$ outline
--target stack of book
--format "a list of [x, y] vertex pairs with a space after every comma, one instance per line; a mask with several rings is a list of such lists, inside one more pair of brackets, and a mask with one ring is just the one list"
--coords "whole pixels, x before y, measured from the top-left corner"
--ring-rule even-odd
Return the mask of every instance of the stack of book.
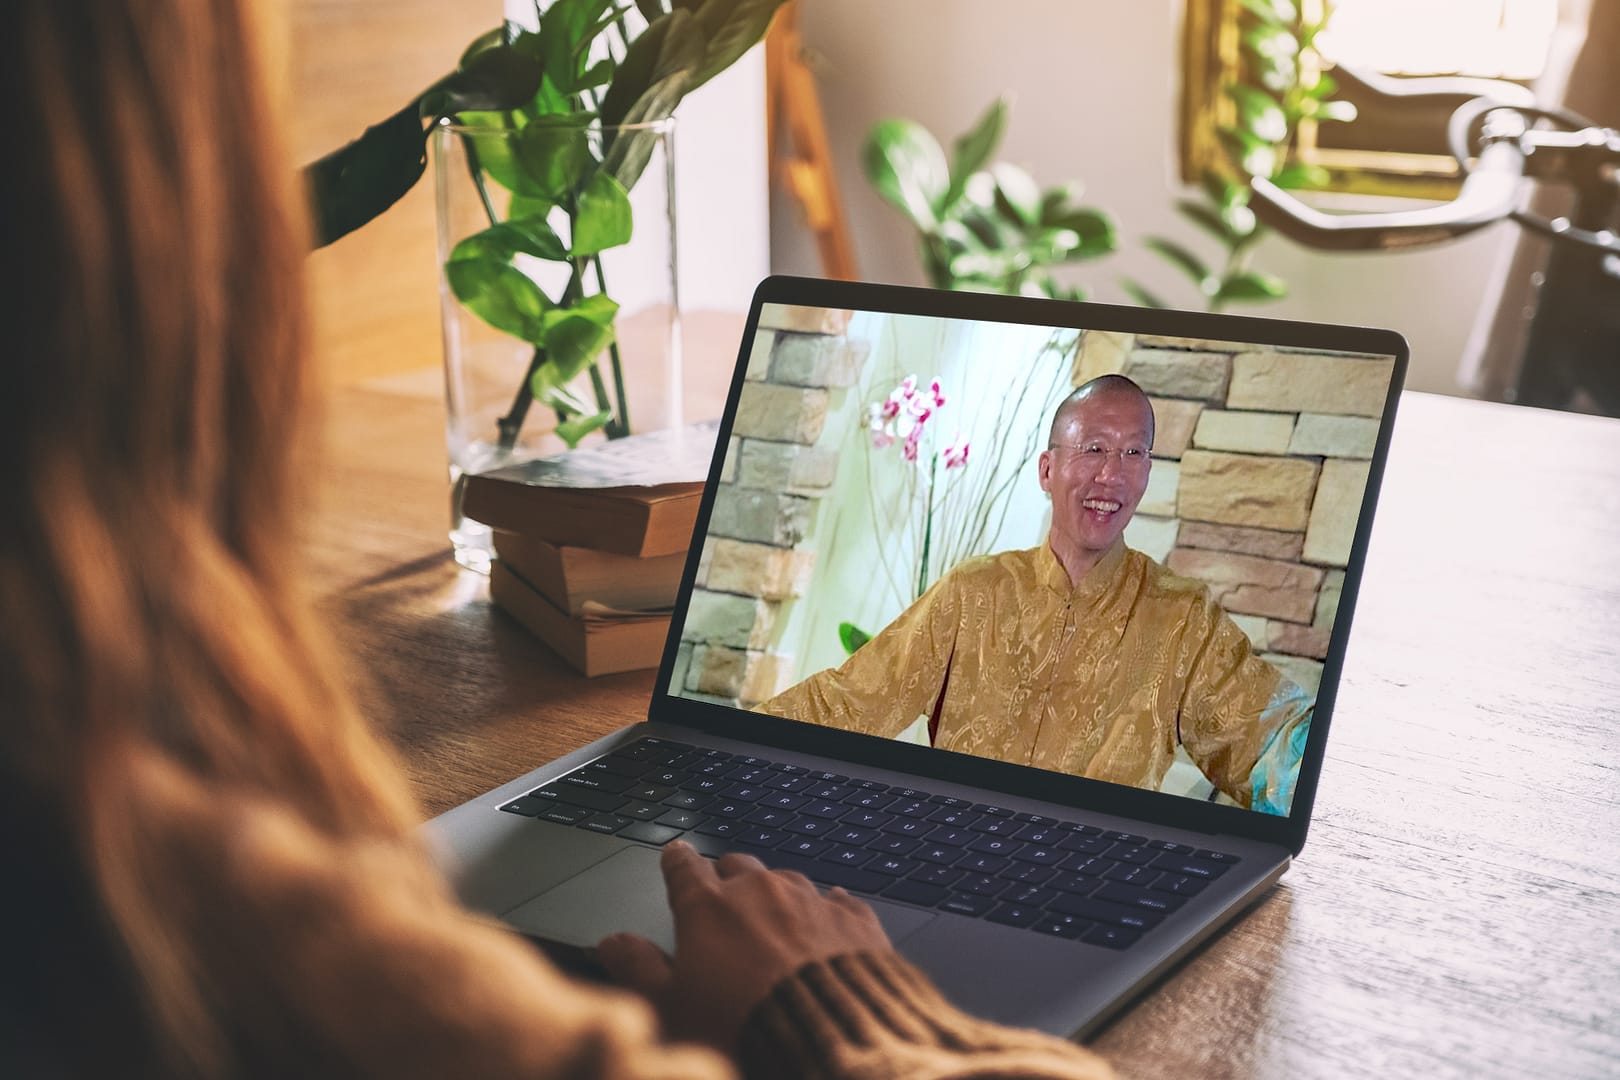
[[590, 676], [657, 666], [661, 659], [714, 446], [713, 422], [676, 430], [650, 433], [467, 477], [463, 495], [464, 514], [493, 528], [496, 559], [491, 571], [490, 591], [493, 602], [528, 628], [576, 669]]

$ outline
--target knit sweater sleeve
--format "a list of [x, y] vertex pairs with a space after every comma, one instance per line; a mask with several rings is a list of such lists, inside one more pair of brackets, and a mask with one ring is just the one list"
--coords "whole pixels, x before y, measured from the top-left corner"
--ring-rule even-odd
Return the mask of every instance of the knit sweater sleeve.
[[1075, 1044], [1032, 1031], [1006, 1027], [974, 1019], [949, 1004], [927, 978], [897, 954], [862, 953], [810, 964], [782, 983], [750, 1015], [739, 1042], [739, 1062], [747, 1078], [790, 1080], [947, 1080], [951, 1078], [1053, 1080], [1107, 1080], [1114, 1075], [1103, 1059]]

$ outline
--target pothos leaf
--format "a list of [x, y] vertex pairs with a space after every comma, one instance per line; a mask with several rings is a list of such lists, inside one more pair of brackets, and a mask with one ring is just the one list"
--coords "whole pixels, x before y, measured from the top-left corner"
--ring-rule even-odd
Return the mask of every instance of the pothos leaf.
[[703, 59], [694, 76], [689, 90], [697, 88], [731, 65], [761, 39], [776, 11], [787, 0], [706, 0], [697, 8], [696, 17], [701, 25], [706, 43]]
[[623, 186], [608, 172], [598, 170], [578, 193], [570, 254], [577, 256], [591, 255], [629, 242], [633, 228], [631, 204]]
[[594, 414], [584, 414], [567, 419], [559, 423], [555, 429], [556, 433], [570, 449], [576, 448], [585, 436], [603, 427], [613, 418], [612, 411], [602, 411]]
[[943, 151], [932, 135], [920, 125], [908, 120], [893, 119], [880, 122], [871, 131], [864, 145], [862, 159], [866, 175], [880, 195], [907, 214], [920, 229], [930, 230], [938, 223], [937, 209], [950, 185], [949, 172]]
[[496, 329], [539, 345], [544, 331], [544, 317], [551, 304], [535, 283], [519, 270], [505, 262], [485, 257], [469, 257], [449, 261], [445, 267], [445, 277], [457, 299], [478, 317]]
[[1006, 99], [998, 98], [984, 113], [970, 130], [954, 142], [949, 170], [949, 185], [941, 201], [941, 212], [948, 211], [960, 197], [965, 189], [968, 178], [985, 167], [1002, 139], [1005, 130], [1008, 108]]

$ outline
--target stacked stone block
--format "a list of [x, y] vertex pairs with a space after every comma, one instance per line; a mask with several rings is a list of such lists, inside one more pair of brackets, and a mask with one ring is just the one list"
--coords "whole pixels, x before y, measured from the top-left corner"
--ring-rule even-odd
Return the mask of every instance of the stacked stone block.
[[1126, 535], [1129, 543], [1180, 573], [1203, 581], [1266, 658], [1313, 693], [1318, 686], [1393, 365], [1391, 358], [1093, 331], [1085, 335], [1073, 372], [1076, 385], [1104, 373], [1122, 373], [1139, 383], [1152, 399], [1157, 425], [1153, 468], [1147, 492]]
[[812, 528], [818, 506], [837, 476], [839, 433], [824, 431], [843, 393], [858, 380], [870, 348], [847, 337], [851, 312], [766, 304], [749, 357], [748, 366], [680, 646], [672, 686], [682, 695], [747, 707], [783, 691], [792, 673], [792, 659], [766, 647], [785, 601], [802, 594], [809, 581], [815, 553], [796, 549]]

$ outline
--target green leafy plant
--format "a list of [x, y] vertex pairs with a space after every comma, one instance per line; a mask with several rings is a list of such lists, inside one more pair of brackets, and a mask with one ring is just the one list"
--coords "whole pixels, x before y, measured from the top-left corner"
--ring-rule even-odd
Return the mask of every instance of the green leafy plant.
[[[1238, 76], [1221, 88], [1234, 110], [1234, 121], [1218, 131], [1225, 166], [1204, 172], [1198, 198], [1181, 198], [1175, 210], [1216, 242], [1220, 255], [1213, 264], [1179, 241], [1157, 236], [1147, 237], [1145, 244], [1193, 282], [1206, 309], [1216, 312], [1233, 303], [1264, 303], [1285, 297], [1288, 288], [1282, 278], [1251, 266], [1254, 248], [1266, 233], [1249, 206], [1251, 177], [1264, 177], [1285, 188], [1322, 187], [1328, 180], [1324, 169], [1297, 160], [1294, 153], [1301, 121], [1349, 121], [1356, 115], [1352, 103], [1331, 99], [1337, 88], [1332, 78], [1321, 71], [1313, 45], [1331, 17], [1331, 3], [1322, 3], [1318, 16], [1306, 16], [1294, 0], [1240, 0]], [[1139, 303], [1156, 308], [1170, 305], [1135, 280], [1125, 279], [1120, 284]]]
[[[559, 434], [571, 447], [599, 428], [611, 439], [630, 434], [631, 424], [615, 330], [618, 307], [603, 276], [601, 252], [630, 243], [635, 228], [628, 194], [644, 171], [667, 120], [685, 96], [731, 65], [761, 38], [782, 0], [635, 0], [634, 7], [605, 0], [554, 0], [536, 6], [537, 31], [509, 22], [474, 39], [455, 70], [404, 109], [305, 171], [315, 209], [318, 243], [329, 243], [375, 217], [410, 189], [425, 169], [425, 139], [434, 126], [448, 123], [461, 141], [489, 226], [459, 242], [447, 258], [444, 277], [459, 302], [487, 324], [532, 346], [532, 359], [510, 410], [498, 421], [500, 447], [514, 447], [533, 400], [555, 411]], [[567, 284], [552, 296], [524, 268], [529, 259], [566, 267]], [[588, 371], [594, 400], [581, 401], [569, 385]], [[602, 369], [604, 353], [608, 357], [613, 393]]]
[[1002, 98], [991, 105], [970, 130], [954, 141], [949, 159], [935, 137], [914, 121], [893, 118], [876, 124], [862, 149], [864, 173], [879, 195], [906, 215], [918, 233], [922, 264], [932, 287], [1079, 299], [1083, 291], [1061, 283], [1050, 272], [1056, 267], [1092, 259], [1115, 250], [1116, 228], [1107, 213], [1080, 205], [1081, 188], [1073, 182], [1043, 191], [1025, 169], [991, 160], [1005, 133], [1009, 104]]

